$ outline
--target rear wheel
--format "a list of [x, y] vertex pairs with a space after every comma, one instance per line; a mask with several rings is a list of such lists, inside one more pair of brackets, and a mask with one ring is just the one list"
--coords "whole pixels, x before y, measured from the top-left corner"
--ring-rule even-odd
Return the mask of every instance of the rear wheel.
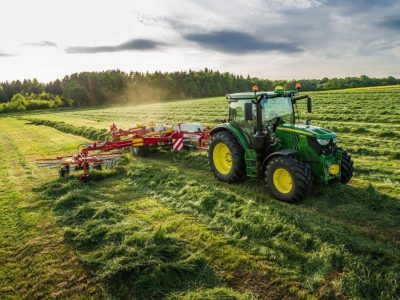
[[273, 195], [278, 199], [286, 202], [293, 203], [299, 202], [306, 196], [311, 193], [313, 186], [313, 178], [310, 166], [306, 163], [301, 162], [291, 157], [281, 156], [272, 159], [268, 164], [265, 173], [265, 179], [267, 186]]
[[343, 152], [342, 153], [341, 170], [341, 175], [340, 182], [344, 184], [348, 183], [352, 177], [353, 175], [354, 168], [353, 166], [354, 164], [351, 158], [351, 157], [346, 150], [339, 147], [338, 149]]
[[214, 173], [215, 177], [222, 181], [230, 183], [242, 181], [246, 178], [246, 166], [244, 158], [244, 152], [241, 146], [233, 135], [227, 131], [223, 131], [214, 135], [210, 144], [208, 154], [209, 162], [211, 170]]
[[145, 146], [133, 147], [132, 148], [132, 154], [136, 157], [147, 157], [149, 154], [149, 148], [146, 144]]

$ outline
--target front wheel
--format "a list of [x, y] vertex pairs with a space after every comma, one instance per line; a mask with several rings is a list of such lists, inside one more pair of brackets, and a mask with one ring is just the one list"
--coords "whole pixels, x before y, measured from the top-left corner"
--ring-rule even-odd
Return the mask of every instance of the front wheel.
[[352, 177], [353, 176], [354, 168], [353, 166], [354, 164], [351, 158], [351, 157], [346, 150], [339, 147], [338, 149], [342, 152], [341, 171], [341, 175], [340, 182], [344, 184], [348, 183]]
[[291, 203], [297, 203], [311, 193], [313, 185], [313, 178], [310, 166], [306, 163], [301, 162], [292, 157], [280, 156], [272, 159], [268, 164], [265, 173], [265, 180], [268, 188], [275, 197], [280, 200]]

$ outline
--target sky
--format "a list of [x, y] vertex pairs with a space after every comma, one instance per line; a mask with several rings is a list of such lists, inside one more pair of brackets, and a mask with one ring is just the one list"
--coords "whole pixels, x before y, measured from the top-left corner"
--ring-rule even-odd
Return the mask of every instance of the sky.
[[353, 76], [367, 75], [373, 77], [400, 76], [400, 0], [372, 0], [284, 0], [280, 1], [264, 0], [117, 0], [110, 1], [95, 0], [3, 0], [0, 5], [0, 81], [33, 78], [47, 82], [75, 72], [115, 69], [126, 71], [169, 71], [211, 69], [271, 79], [292, 79]]

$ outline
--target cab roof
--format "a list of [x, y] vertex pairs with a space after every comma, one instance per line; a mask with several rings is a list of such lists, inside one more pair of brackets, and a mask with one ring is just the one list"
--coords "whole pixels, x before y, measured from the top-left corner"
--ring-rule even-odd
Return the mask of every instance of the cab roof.
[[[245, 92], [241, 93], [226, 94], [226, 99], [231, 100], [243, 100], [254, 99], [255, 97], [254, 92]], [[264, 96], [265, 96], [268, 98], [272, 98], [281, 96], [282, 97], [286, 96], [290, 96], [295, 92], [289, 91], [291, 92], [284, 92], [283, 94], [279, 93], [271, 92], [261, 91], [256, 93], [257, 97]]]

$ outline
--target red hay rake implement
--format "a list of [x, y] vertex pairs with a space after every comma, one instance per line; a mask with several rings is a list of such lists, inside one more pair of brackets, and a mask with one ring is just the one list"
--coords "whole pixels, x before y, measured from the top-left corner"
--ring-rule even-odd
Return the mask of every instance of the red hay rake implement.
[[173, 126], [169, 125], [158, 125], [151, 123], [146, 126], [139, 124], [132, 128], [126, 130], [120, 129], [114, 123], [110, 126], [112, 139], [102, 142], [95, 142], [91, 144], [85, 145], [74, 155], [66, 156], [58, 156], [54, 158], [36, 159], [35, 162], [40, 167], [55, 168], [59, 168], [59, 176], [62, 177], [70, 173], [71, 170], [76, 171], [82, 170], [84, 172], [80, 176], [80, 181], [88, 181], [90, 169], [102, 170], [104, 166], [109, 167], [113, 167], [122, 154], [121, 150], [128, 149], [132, 149], [132, 153], [136, 156], [146, 157], [150, 147], [170, 147], [175, 151], [180, 151], [184, 148], [199, 150], [207, 150], [210, 138], [209, 134], [210, 128], [205, 128], [200, 124], [181, 123]]

